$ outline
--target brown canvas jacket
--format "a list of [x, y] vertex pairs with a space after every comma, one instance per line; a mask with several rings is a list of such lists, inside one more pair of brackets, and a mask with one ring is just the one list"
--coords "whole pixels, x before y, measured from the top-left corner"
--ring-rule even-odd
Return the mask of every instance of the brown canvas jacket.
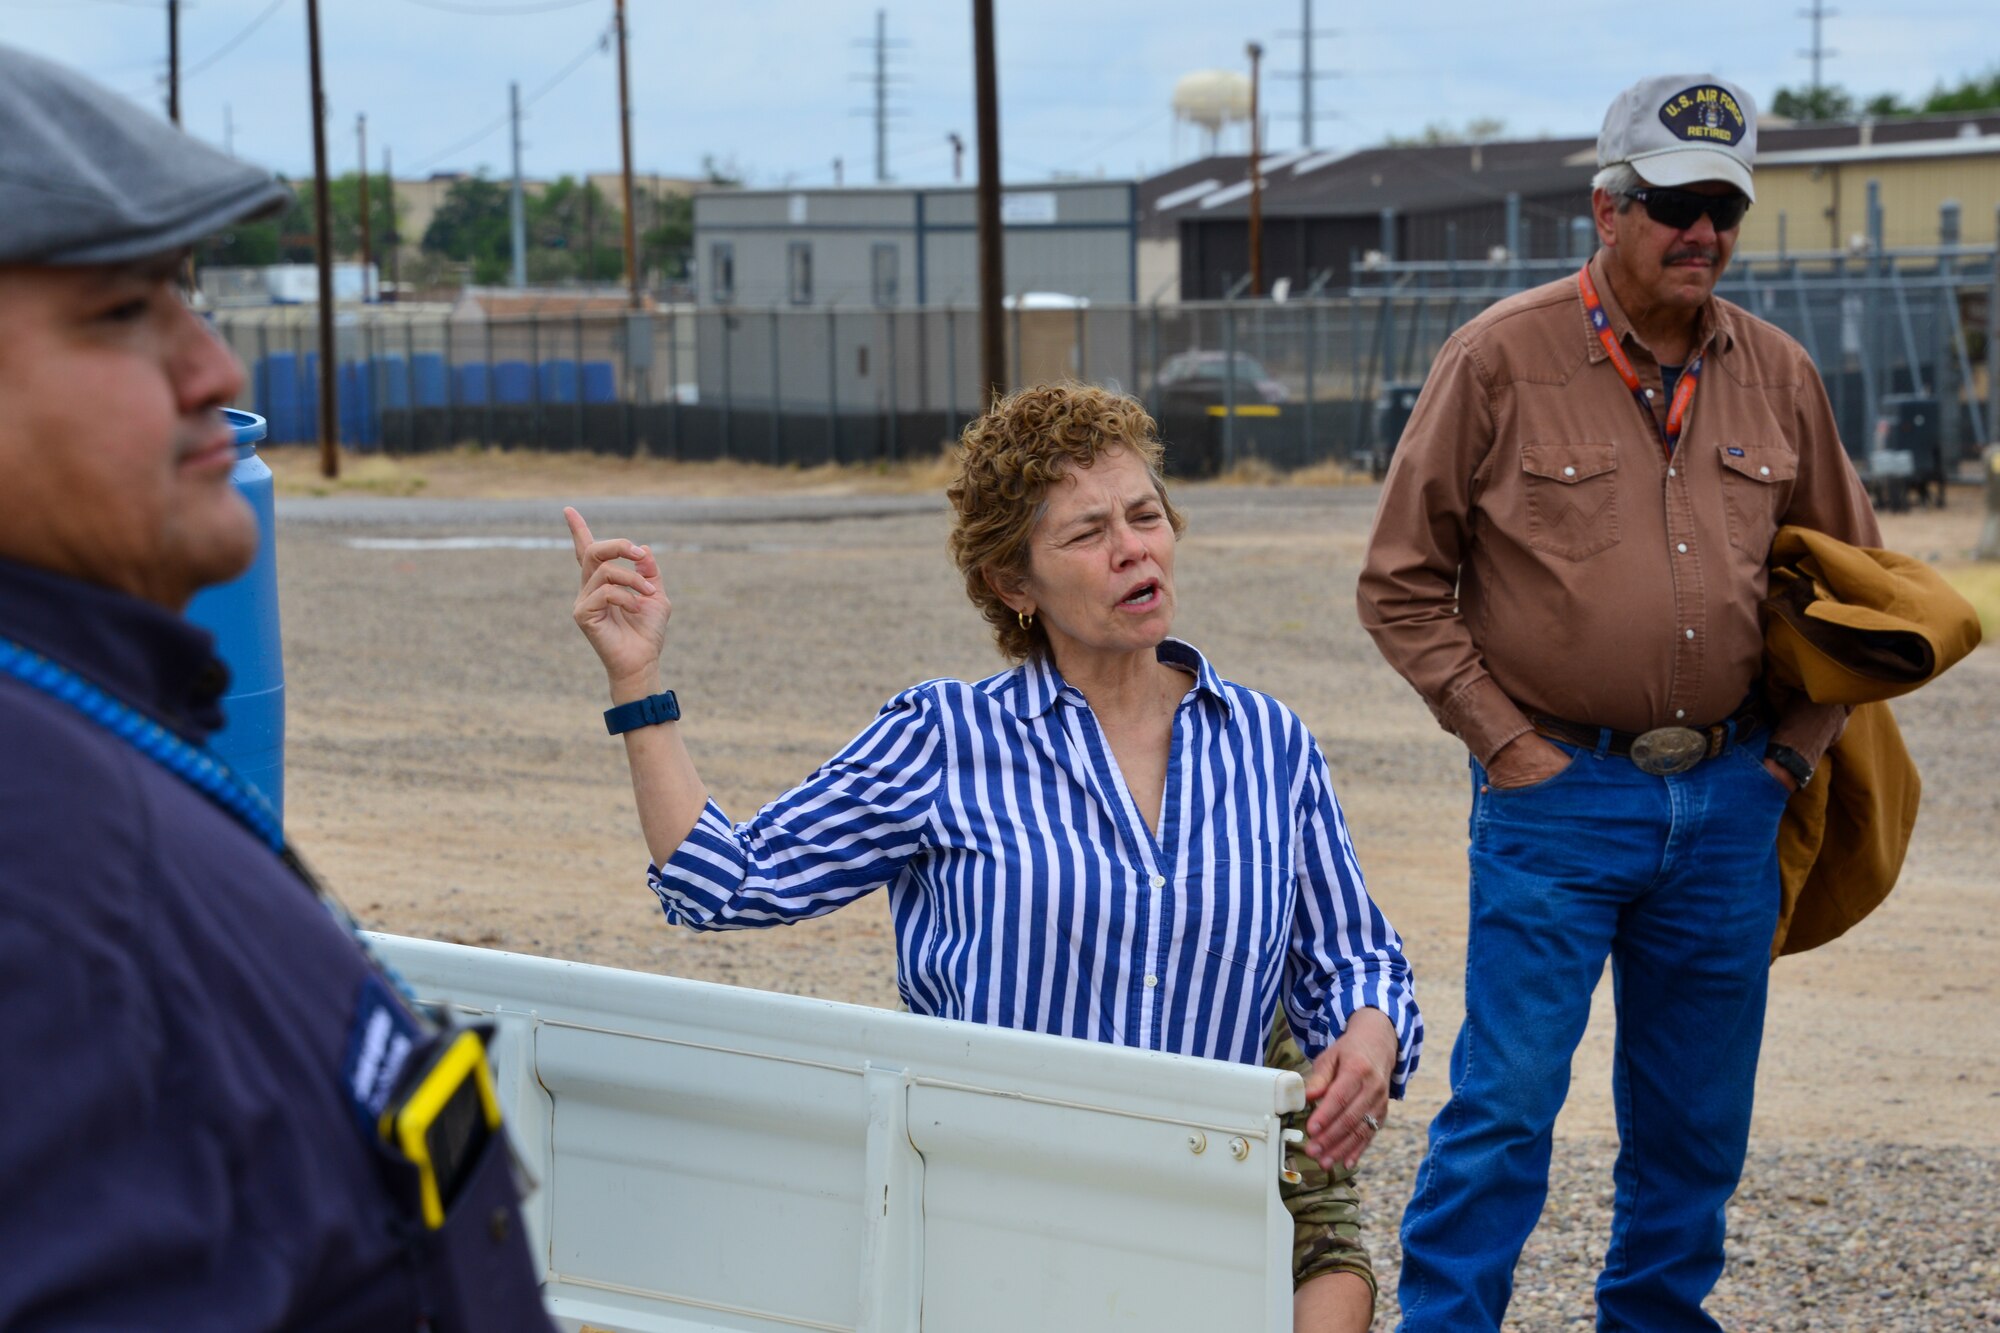
[[[1780, 524], [1799, 524], [1867, 547], [1880, 545], [1873, 512], [1840, 443], [1824, 388], [1805, 351], [1786, 334], [1729, 302], [1713, 298], [1701, 312], [1697, 343], [1707, 360], [1672, 460], [1592, 332], [1574, 275], [1504, 300], [1446, 339], [1388, 471], [1357, 595], [1360, 617], [1385, 656], [1482, 763], [1529, 727], [1527, 712], [1628, 731], [1721, 722], [1745, 699], [1762, 674], [1766, 557]], [[1839, 733], [1846, 709], [1798, 698], [1784, 706], [1775, 734], [1814, 762]], [[1658, 363], [1633, 334], [1599, 256], [1591, 269], [1612, 324], [1663, 422]]]
[[1782, 899], [1772, 956], [1802, 952], [1839, 937], [1878, 906], [1894, 887], [1912, 837], [1922, 786], [1886, 700], [1916, 689], [1968, 655], [1982, 637], [1977, 613], [1926, 563], [1892, 551], [1855, 547], [1814, 531], [1781, 528], [1773, 547], [1771, 589], [1765, 605], [1768, 692], [1775, 696], [1802, 695], [1818, 702], [1856, 705], [1843, 733], [1823, 758], [1811, 782], [1790, 798], [1779, 832]]

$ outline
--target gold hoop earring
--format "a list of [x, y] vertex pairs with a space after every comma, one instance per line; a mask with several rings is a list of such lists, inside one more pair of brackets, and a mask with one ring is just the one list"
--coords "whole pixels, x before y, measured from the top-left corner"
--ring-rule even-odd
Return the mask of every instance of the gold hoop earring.
[[1033, 613], [1017, 611], [1017, 624], [1024, 633], [1032, 630], [1035, 618]]

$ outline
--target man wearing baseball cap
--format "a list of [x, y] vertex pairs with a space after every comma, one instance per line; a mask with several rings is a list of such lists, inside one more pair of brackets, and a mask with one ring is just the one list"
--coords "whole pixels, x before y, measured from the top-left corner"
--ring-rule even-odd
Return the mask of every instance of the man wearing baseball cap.
[[177, 285], [189, 246], [216, 228], [281, 207], [286, 191], [266, 172], [212, 150], [64, 68], [0, 46], [0, 1027], [0, 1090], [0, 1328], [23, 1329], [547, 1330], [477, 1032], [441, 1028], [404, 1000], [288, 846], [266, 803], [205, 751], [227, 680], [208, 637], [180, 615], [196, 590], [240, 574], [258, 546], [254, 515], [232, 487], [233, 435], [219, 410], [243, 388], [243, 369], [183, 302]]
[[1798, 523], [1863, 546], [1880, 545], [1874, 518], [1842, 448], [1820, 377], [1797, 342], [1714, 293], [1754, 196], [1755, 108], [1740, 87], [1705, 74], [1647, 78], [1615, 98], [1600, 134], [1591, 203], [1601, 248], [1579, 273], [1503, 301], [1452, 335], [1439, 354], [1387, 477], [1357, 596], [1363, 624], [1472, 760], [1466, 1012], [1452, 1057], [1452, 1097], [1435, 1120], [1403, 1228], [1402, 1329], [1469, 1333], [1501, 1326], [1517, 1260], [1545, 1200], [1553, 1129], [1604, 962], [1612, 960], [1617, 1029], [1613, 1090], [1620, 1139], [1611, 1240], [1596, 1290], [1600, 1330], [1715, 1330], [1702, 1305], [1723, 1264], [1724, 1212], [1745, 1156], [1779, 890], [1776, 835], [1784, 805], [1843, 727], [1845, 710], [1762, 698], [1759, 607], [1777, 526]]

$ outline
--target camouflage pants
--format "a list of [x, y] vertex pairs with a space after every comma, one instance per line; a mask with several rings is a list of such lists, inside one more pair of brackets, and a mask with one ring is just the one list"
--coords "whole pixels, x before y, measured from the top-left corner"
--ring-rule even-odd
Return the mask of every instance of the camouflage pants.
[[[1349, 1272], [1365, 1280], [1373, 1293], [1377, 1288], [1370, 1258], [1360, 1236], [1360, 1200], [1350, 1172], [1343, 1166], [1330, 1173], [1299, 1148], [1289, 1153], [1291, 1163], [1302, 1178], [1300, 1184], [1281, 1184], [1281, 1196], [1294, 1221], [1293, 1270], [1295, 1287], [1314, 1277], [1333, 1272]], [[1268, 1067], [1294, 1071], [1304, 1077], [1311, 1067], [1292, 1035], [1281, 1009], [1270, 1034], [1265, 1061]], [[1284, 1116], [1285, 1129], [1305, 1130], [1306, 1110]]]

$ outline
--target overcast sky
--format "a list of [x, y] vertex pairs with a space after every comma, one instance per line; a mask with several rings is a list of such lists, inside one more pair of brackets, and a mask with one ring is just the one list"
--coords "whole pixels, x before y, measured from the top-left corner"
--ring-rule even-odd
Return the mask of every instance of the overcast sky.
[[[950, 132], [963, 135], [972, 176], [973, 105], [969, 0], [630, 0], [635, 164], [642, 171], [694, 175], [709, 154], [763, 186], [830, 184], [839, 157], [850, 185], [874, 180], [870, 46], [878, 8], [887, 11], [893, 85], [888, 170], [903, 183], [951, 179]], [[1654, 9], [1576, 0], [1423, 0], [1363, 7], [1318, 0], [1318, 87], [1320, 147], [1357, 148], [1434, 123], [1497, 116], [1512, 134], [1592, 135], [1614, 92], [1647, 72], [1712, 71], [1741, 83], [1762, 104], [1777, 87], [1808, 83], [1806, 0], [1752, 0]], [[356, 113], [366, 113], [372, 166], [391, 147], [398, 176], [508, 167], [507, 84], [518, 80], [525, 101], [524, 170], [532, 177], [617, 168], [616, 62], [599, 41], [609, 31], [612, 0], [321, 0], [332, 169], [354, 169]], [[1299, 145], [1298, 91], [1300, 0], [996, 0], [1004, 178], [1146, 174], [1199, 153], [1202, 135], [1173, 121], [1171, 91], [1181, 75], [1208, 68], [1246, 69], [1245, 42], [1264, 44], [1266, 122], [1274, 151]], [[292, 176], [311, 171], [304, 0], [183, 0], [181, 26], [184, 124], [219, 144], [232, 122], [234, 151]], [[1826, 78], [1863, 94], [1894, 90], [1906, 97], [2000, 66], [1996, 0], [1843, 0], [1825, 28]], [[0, 0], [0, 39], [67, 62], [147, 105], [163, 106], [166, 0]]]

